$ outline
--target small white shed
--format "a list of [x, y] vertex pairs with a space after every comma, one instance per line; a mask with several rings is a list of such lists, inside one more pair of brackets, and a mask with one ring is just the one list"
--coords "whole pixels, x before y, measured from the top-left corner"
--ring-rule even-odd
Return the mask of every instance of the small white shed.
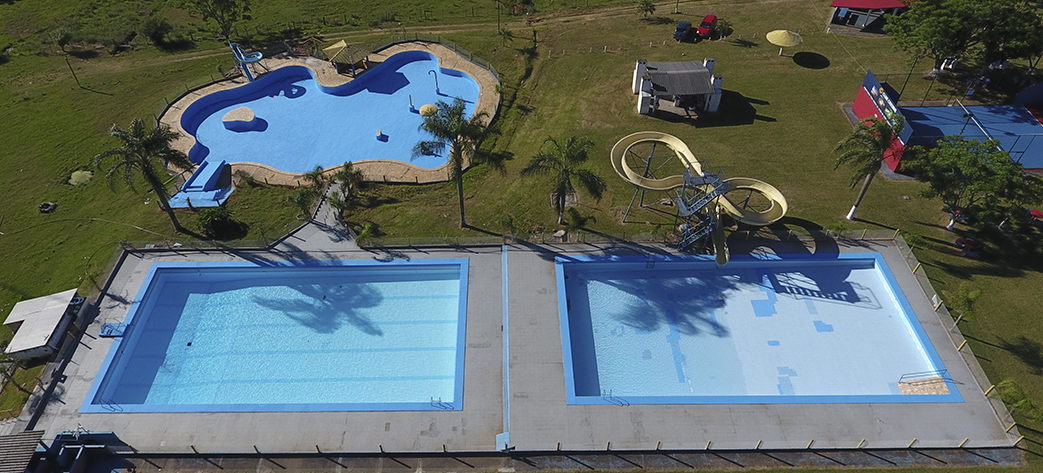
[[16, 303], [4, 324], [15, 334], [4, 352], [12, 357], [28, 359], [49, 356], [57, 350], [62, 334], [76, 315], [76, 311], [83, 302], [83, 298], [78, 296], [75, 288], [63, 292]]

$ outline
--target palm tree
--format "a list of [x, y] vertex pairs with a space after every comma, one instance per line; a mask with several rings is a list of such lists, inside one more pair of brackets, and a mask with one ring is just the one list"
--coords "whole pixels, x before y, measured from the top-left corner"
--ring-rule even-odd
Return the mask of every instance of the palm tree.
[[472, 165], [487, 161], [485, 155], [478, 152], [478, 147], [483, 139], [489, 134], [490, 130], [483, 120], [489, 115], [485, 112], [477, 112], [469, 120], [464, 118], [465, 102], [457, 97], [450, 105], [441, 100], [437, 104], [438, 111], [433, 115], [425, 117], [419, 129], [432, 135], [434, 139], [419, 142], [413, 147], [413, 158], [426, 154], [439, 154], [449, 147], [448, 166], [449, 179], [456, 183], [458, 195], [461, 228], [467, 226], [465, 218], [462, 176], [465, 155]]
[[327, 179], [324, 173], [322, 166], [316, 165], [315, 169], [303, 174], [302, 177], [310, 184], [317, 189], [321, 189], [326, 182]]
[[593, 142], [587, 139], [570, 136], [563, 143], [549, 136], [544, 143], [551, 143], [551, 149], [546, 152], [542, 151], [532, 158], [527, 166], [521, 172], [521, 176], [529, 176], [550, 173], [554, 175], [555, 182], [554, 189], [554, 202], [555, 208], [558, 212], [558, 225], [565, 225], [565, 204], [567, 196], [575, 193], [573, 179], [596, 200], [600, 200], [607, 186], [603, 179], [593, 172], [577, 167], [588, 159], [587, 151], [593, 146]]
[[116, 161], [106, 174], [111, 188], [117, 175], [122, 175], [125, 184], [134, 191], [134, 170], [140, 172], [157, 196], [161, 208], [167, 213], [177, 232], [185, 232], [169, 205], [167, 191], [157, 169], [168, 163], [185, 170], [191, 169], [194, 165], [183, 152], [171, 148], [169, 144], [180, 135], [163, 125], [146, 131], [144, 123], [141, 119], [134, 119], [129, 129], [124, 130], [114, 124], [110, 130], [110, 135], [119, 139], [123, 145], [94, 156], [94, 165], [100, 170], [104, 161], [111, 157], [117, 157]]
[[349, 208], [364, 185], [364, 175], [362, 171], [354, 167], [352, 162], [345, 162], [343, 166], [331, 176], [331, 183], [339, 184], [339, 192], [335, 195], [331, 195], [327, 198], [327, 202], [337, 210], [341, 219], [344, 219], [344, 214]]
[[650, 15], [655, 13], [656, 8], [653, 0], [639, 0], [638, 5], [638, 9], [646, 19]]
[[864, 197], [873, 179], [887, 156], [889, 156], [893, 141], [900, 135], [903, 126], [902, 117], [895, 117], [895, 126], [890, 125], [887, 121], [870, 118], [859, 124], [853, 132], [836, 145], [833, 151], [844, 151], [835, 161], [834, 170], [847, 163], [856, 167], [850, 182], [852, 188], [862, 179], [863, 184], [855, 203], [847, 215], [847, 220], [854, 220], [857, 208]]
[[365, 181], [364, 175], [362, 171], [354, 167], [352, 162], [345, 162], [342, 168], [335, 172], [332, 177], [333, 181], [340, 184], [341, 201], [349, 202], [357, 196], [357, 192], [361, 189]]
[[301, 219], [307, 221], [312, 219], [311, 208], [315, 200], [318, 196], [318, 190], [311, 187], [298, 187], [296, 192], [287, 197], [287, 201], [299, 209], [301, 213]]

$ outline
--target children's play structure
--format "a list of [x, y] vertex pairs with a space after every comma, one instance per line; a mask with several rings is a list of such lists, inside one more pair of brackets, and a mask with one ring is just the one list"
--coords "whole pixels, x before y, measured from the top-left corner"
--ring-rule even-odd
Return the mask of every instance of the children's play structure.
[[[673, 192], [672, 199], [677, 208], [676, 221], [684, 221], [678, 226], [682, 233], [679, 249], [686, 250], [707, 239], [711, 239], [718, 266], [726, 264], [729, 257], [724, 233], [720, 225], [720, 211], [726, 212], [741, 223], [754, 226], [768, 226], [784, 217], [788, 207], [785, 197], [774, 187], [757, 179], [739, 177], [727, 178], [720, 167], [701, 164], [683, 141], [669, 134], [648, 131], [631, 134], [618, 141], [612, 149], [610, 155], [613, 167], [621, 178], [637, 187], [631, 207], [638, 194], [647, 191]], [[678, 159], [685, 169], [683, 175], [656, 177], [654, 172], [671, 159]], [[643, 170], [635, 171], [627, 161], [628, 156], [631, 162], [645, 165]], [[760, 195], [751, 203], [754, 194]]]
[[240, 69], [250, 82], [254, 81], [254, 77], [249, 65], [255, 63], [264, 67], [266, 67], [259, 62], [263, 57], [262, 53], [258, 52], [248, 53], [244, 53], [239, 45], [235, 43], [231, 43], [230, 46], [233, 53], [236, 66]]
[[648, 62], [643, 59], [637, 61], [633, 77], [632, 90], [638, 97], [638, 112], [650, 116], [659, 110], [660, 100], [671, 101], [675, 107], [690, 111], [717, 112], [721, 100], [723, 75], [713, 75], [715, 58], [707, 58], [701, 63], [696, 61], [676, 62]]

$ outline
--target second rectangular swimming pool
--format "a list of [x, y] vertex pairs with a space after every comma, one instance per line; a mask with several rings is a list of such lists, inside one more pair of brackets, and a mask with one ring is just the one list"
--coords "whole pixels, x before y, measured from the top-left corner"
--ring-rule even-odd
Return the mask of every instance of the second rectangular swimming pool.
[[366, 261], [333, 261], [298, 263], [154, 263], [126, 319], [124, 336], [116, 339], [80, 412], [316, 411], [371, 410], [441, 410], [462, 408], [462, 400], [467, 274], [467, 259], [444, 259], [382, 262]]
[[559, 305], [565, 360], [567, 395], [569, 404], [666, 404], [948, 402], [963, 401], [881, 255], [864, 253], [825, 256], [739, 257], [719, 268], [711, 258], [696, 256], [657, 257], [557, 258]]

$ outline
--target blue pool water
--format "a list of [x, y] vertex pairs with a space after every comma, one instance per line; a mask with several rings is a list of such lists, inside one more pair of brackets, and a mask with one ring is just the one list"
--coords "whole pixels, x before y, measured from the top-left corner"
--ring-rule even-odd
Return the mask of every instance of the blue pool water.
[[[479, 91], [477, 81], [462, 72], [439, 67], [436, 56], [420, 51], [409, 51], [396, 54], [347, 84], [334, 88], [319, 86], [309, 68], [301, 66], [290, 66], [277, 69], [250, 84], [201, 97], [186, 109], [181, 118], [182, 127], [198, 140], [188, 156], [197, 164], [206, 160], [261, 163], [286, 172], [299, 173], [311, 171], [317, 166], [326, 168], [352, 161], [372, 159], [387, 159], [407, 162], [423, 168], [437, 168], [447, 161], [446, 155], [422, 156], [411, 160], [412, 150], [417, 142], [431, 137], [417, 130], [423, 119], [418, 112], [410, 110], [410, 99], [417, 110], [423, 105], [442, 101], [450, 103], [458, 96], [466, 102], [466, 116], [472, 115]], [[249, 131], [226, 130], [222, 119], [228, 111], [245, 106], [255, 112], [256, 123]], [[379, 129], [383, 135], [379, 140], [376, 134]]]
[[437, 410], [462, 408], [462, 399], [467, 259], [441, 259], [391, 263], [339, 261], [308, 265], [233, 263], [155, 263], [129, 312], [123, 338], [117, 338], [80, 412], [286, 411], [385, 410]]
[[944, 373], [944, 367], [880, 254], [830, 255], [826, 256], [738, 257], [720, 268], [708, 257], [672, 257], [558, 258], [557, 267], [568, 402], [574, 404], [670, 404], [926, 402], [958, 402], [963, 401], [950, 380], [948, 395], [902, 395], [897, 384], [903, 376], [924, 377]]

